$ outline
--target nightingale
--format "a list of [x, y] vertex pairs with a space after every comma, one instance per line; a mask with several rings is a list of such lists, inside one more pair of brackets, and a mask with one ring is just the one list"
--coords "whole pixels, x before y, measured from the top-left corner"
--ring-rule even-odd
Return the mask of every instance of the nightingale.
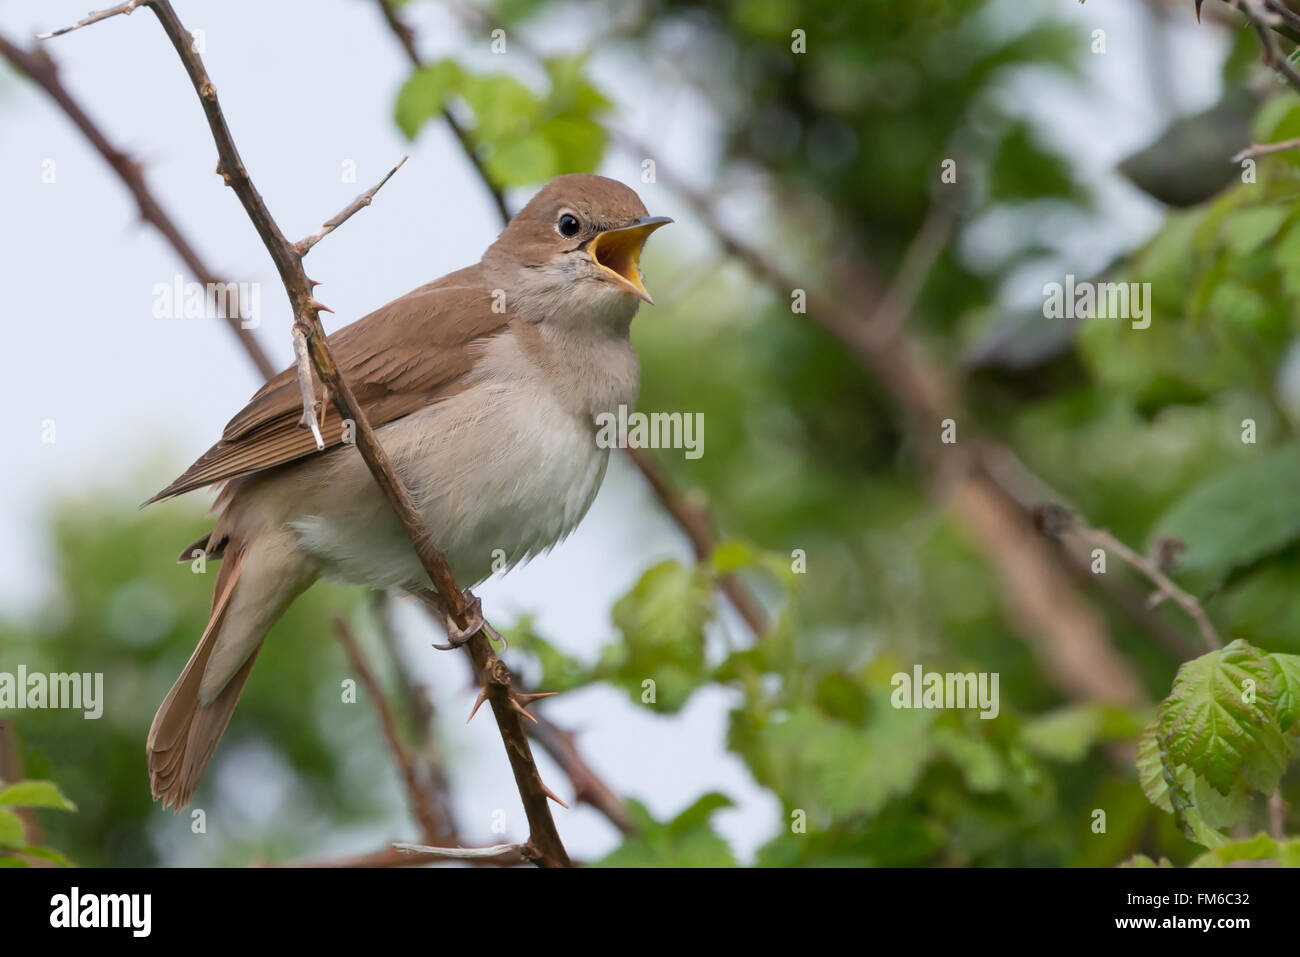
[[[506, 568], [545, 551], [573, 532], [593, 501], [607, 468], [609, 449], [597, 447], [595, 415], [635, 403], [640, 373], [628, 329], [641, 300], [654, 304], [643, 283], [638, 257], [649, 233], [672, 220], [650, 216], [635, 192], [612, 178], [577, 174], [556, 177], [516, 214], [478, 263], [419, 287], [327, 337], [333, 355], [461, 587], [481, 583], [504, 553]], [[373, 588], [414, 592], [432, 588], [406, 536], [328, 401], [320, 428], [325, 449], [299, 424], [303, 410], [294, 367], [266, 383], [226, 427], [219, 441], [145, 505], [209, 485], [219, 485], [213, 530], [183, 551], [178, 561], [191, 561], [196, 548], [220, 562], [208, 622], [195, 650], [154, 717], [146, 748], [153, 797], [178, 811], [189, 803], [240, 696], [268, 631], [293, 601], [321, 577]]]

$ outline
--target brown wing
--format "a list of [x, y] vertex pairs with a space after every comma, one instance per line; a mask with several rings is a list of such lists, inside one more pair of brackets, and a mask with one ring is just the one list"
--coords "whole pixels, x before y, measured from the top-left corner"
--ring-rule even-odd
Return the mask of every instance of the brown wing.
[[[492, 300], [477, 265], [458, 271], [417, 289], [330, 335], [327, 339], [338, 366], [374, 427], [421, 409], [447, 391], [472, 368], [475, 358], [473, 343], [503, 331], [509, 317], [492, 311]], [[311, 432], [298, 426], [303, 407], [293, 366], [266, 383], [227, 425], [220, 440], [167, 487], [144, 505], [195, 489], [266, 469], [318, 452]], [[329, 407], [321, 431], [327, 449], [341, 441], [343, 426], [337, 409]]]

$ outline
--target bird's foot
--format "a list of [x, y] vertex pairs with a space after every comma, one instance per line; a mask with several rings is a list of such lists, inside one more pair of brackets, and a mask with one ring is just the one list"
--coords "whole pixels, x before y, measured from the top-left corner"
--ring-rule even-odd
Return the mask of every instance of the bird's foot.
[[476, 634], [482, 630], [487, 630], [492, 634], [499, 637], [483, 618], [480, 600], [469, 591], [465, 591], [467, 602], [463, 615], [466, 622], [464, 629], [460, 627], [443, 602], [444, 618], [444, 625], [449, 642], [445, 645], [435, 643], [434, 647], [439, 650], [451, 650], [464, 646]]

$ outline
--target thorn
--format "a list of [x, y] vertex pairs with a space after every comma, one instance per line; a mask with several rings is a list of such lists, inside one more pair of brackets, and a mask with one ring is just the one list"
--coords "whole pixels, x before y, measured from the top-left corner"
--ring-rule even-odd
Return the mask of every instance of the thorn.
[[515, 695], [516, 699], [522, 702], [525, 707], [529, 704], [536, 700], [556, 695], [558, 692], [545, 692], [541, 693], [519, 693]]
[[521, 715], [534, 723], [538, 723], [537, 719], [533, 716], [521, 705], [515, 697], [511, 696], [509, 700], [511, 707]]
[[307, 279], [309, 283], [313, 288], [318, 286], [323, 285], [323, 282], [311, 279]]
[[334, 311], [318, 301], [314, 298], [312, 298], [309, 303], [310, 307], [318, 311], [333, 313]]
[[561, 799], [547, 786], [539, 779], [539, 783], [542, 789], [549, 798], [554, 801], [562, 807], [568, 810], [568, 805]]
[[466, 724], [470, 723], [483, 703], [487, 700], [487, 693], [486, 688], [481, 689], [473, 707], [471, 713], [467, 719]]

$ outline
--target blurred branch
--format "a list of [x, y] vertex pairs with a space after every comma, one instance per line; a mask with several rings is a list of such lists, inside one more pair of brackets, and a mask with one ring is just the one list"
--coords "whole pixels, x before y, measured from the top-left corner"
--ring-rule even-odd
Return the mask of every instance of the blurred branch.
[[1224, 647], [1223, 643], [1199, 601], [1174, 583], [1150, 560], [1130, 548], [1106, 530], [1080, 525], [1076, 530], [1085, 540], [1099, 547], [1113, 551], [1132, 567], [1147, 577], [1156, 587], [1160, 594], [1171, 599], [1193, 619], [1204, 642], [1211, 651]]
[[[488, 175], [467, 134], [448, 108], [444, 107], [441, 112], [444, 120], [459, 143], [464, 154], [475, 170], [479, 179], [489, 193], [503, 223], [509, 220], [510, 216], [502, 190], [496, 186]], [[424, 65], [416, 47], [414, 31], [398, 15], [391, 0], [376, 0], [386, 24], [395, 35], [413, 66], [418, 70]]]
[[366, 661], [352, 629], [342, 617], [336, 615], [333, 620], [334, 628], [352, 666], [370, 698], [392, 755], [401, 775], [412, 813], [420, 823], [427, 841], [439, 841], [456, 832], [448, 809], [419, 777], [415, 761], [400, 736], [385, 696], [373, 672]]
[[[428, 534], [405, 486], [399, 480], [361, 407], [336, 366], [319, 319], [319, 309], [299, 253], [281, 231], [247, 173], [217, 99], [217, 94], [192, 41], [167, 0], [142, 0], [154, 12], [185, 67], [206, 116], [219, 155], [218, 172], [234, 190], [277, 268], [299, 325], [307, 339], [312, 365], [340, 412], [356, 422], [356, 446], [411, 541], [422, 566], [436, 587], [449, 617], [462, 632], [472, 632], [464, 647], [485, 673], [494, 675], [508, 702], [508, 672], [491, 651], [485, 624], [468, 596], [456, 585], [446, 560]], [[500, 693], [493, 695], [493, 707], [523, 801], [530, 828], [526, 856], [543, 866], [567, 866], [569, 862], [546, 803], [546, 794], [517, 718], [507, 707], [499, 707]], [[136, 4], [124, 4], [118, 12], [129, 12]]]
[[[1300, 91], [1300, 74], [1288, 56], [1281, 51], [1274, 33], [1280, 34], [1293, 42], [1300, 40], [1297, 28], [1300, 24], [1300, 18], [1278, 0], [1231, 0], [1231, 4], [1244, 15], [1255, 33], [1260, 47], [1263, 62], [1281, 75], [1296, 91]], [[1197, 0], [1198, 16], [1202, 0]]]
[[[11, 720], [0, 720], [0, 784], [11, 784], [24, 779], [24, 768], [20, 738], [16, 724]], [[22, 822], [24, 829], [23, 845], [40, 845], [43, 840], [42, 828], [38, 817], [32, 808], [18, 807], [13, 809]], [[49, 862], [35, 859], [28, 862], [34, 866], [47, 866]]]
[[1270, 144], [1254, 144], [1232, 156], [1230, 163], [1239, 163], [1243, 160], [1290, 150], [1300, 147], [1300, 137]]
[[[135, 199], [142, 219], [157, 229], [199, 282], [209, 287], [215, 284], [231, 286], [209, 269], [147, 186], [139, 165], [124, 152], [114, 147], [62, 84], [56, 63], [41, 47], [26, 51], [0, 34], [0, 53], [19, 71], [27, 76], [49, 95], [112, 169]], [[243, 327], [238, 317], [227, 314], [223, 318], [265, 380], [271, 378], [279, 372], [250, 330]]]

